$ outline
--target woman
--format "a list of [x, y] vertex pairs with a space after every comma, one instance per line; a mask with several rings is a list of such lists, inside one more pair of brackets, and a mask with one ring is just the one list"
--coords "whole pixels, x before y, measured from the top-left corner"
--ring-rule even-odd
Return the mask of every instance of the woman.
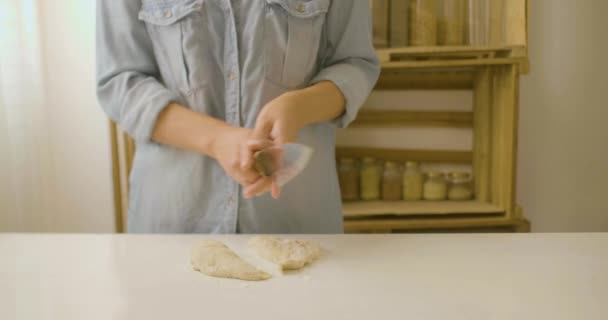
[[[380, 68], [371, 42], [369, 1], [357, 0], [98, 0], [97, 57], [97, 85], [99, 101], [105, 112], [137, 141], [137, 151], [131, 175], [128, 232], [204, 233], [342, 233], [341, 205], [334, 160], [335, 130], [351, 122], [377, 80]], [[253, 152], [270, 144], [280, 145], [289, 142], [304, 143], [315, 150], [307, 168], [279, 192], [268, 180], [259, 176], [250, 164]]]

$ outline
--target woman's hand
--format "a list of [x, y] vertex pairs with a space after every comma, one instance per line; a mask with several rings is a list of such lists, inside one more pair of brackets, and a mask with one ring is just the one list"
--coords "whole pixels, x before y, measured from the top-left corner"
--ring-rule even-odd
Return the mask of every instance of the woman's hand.
[[300, 121], [302, 109], [299, 105], [300, 100], [294, 92], [288, 92], [274, 99], [264, 106], [258, 116], [256, 122], [253, 135], [254, 139], [271, 139], [276, 145], [281, 145], [286, 143], [293, 142], [297, 139], [298, 131], [305, 125]]
[[251, 139], [253, 130], [249, 129], [231, 126], [227, 126], [221, 129], [211, 148], [211, 156], [217, 160], [226, 173], [243, 186], [247, 187], [262, 178], [258, 172], [253, 167], [253, 155], [254, 153], [271, 145], [270, 141], [266, 140], [257, 140]]
[[[298, 132], [303, 126], [299, 112], [303, 109], [298, 105], [298, 100], [296, 95], [292, 93], [286, 93], [276, 98], [263, 107], [257, 119], [252, 138], [260, 140], [269, 139], [277, 146], [290, 142], [294, 142], [297, 138]], [[280, 189], [278, 185], [272, 177], [262, 177], [244, 189], [244, 195], [247, 199], [270, 191], [273, 198], [277, 199], [280, 195]]]

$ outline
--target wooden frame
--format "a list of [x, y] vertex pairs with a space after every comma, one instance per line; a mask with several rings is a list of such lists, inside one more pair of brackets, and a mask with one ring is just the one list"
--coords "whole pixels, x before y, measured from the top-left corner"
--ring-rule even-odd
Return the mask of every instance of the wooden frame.
[[529, 231], [529, 223], [523, 218], [522, 209], [516, 206], [515, 195], [519, 79], [522, 64], [528, 61], [523, 47], [435, 47], [430, 48], [395, 48], [379, 50], [379, 55], [384, 62], [377, 89], [386, 90], [421, 89], [437, 90], [446, 89], [468, 89], [473, 91], [473, 112], [437, 112], [415, 111], [381, 111], [363, 110], [353, 124], [354, 127], [441, 127], [472, 128], [474, 139], [472, 151], [426, 150], [403, 150], [345, 147], [337, 147], [336, 156], [360, 158], [371, 155], [383, 160], [399, 161], [410, 160], [414, 161], [473, 164], [475, 200], [466, 202], [343, 202], [346, 232], [378, 232], [385, 231], [481, 229], [495, 228], [521, 232]]
[[520, 74], [528, 72], [528, 0], [497, 0], [490, 10], [490, 43], [486, 46], [450, 46], [378, 48], [377, 52], [383, 67], [376, 90], [397, 90], [420, 89], [429, 90], [460, 89], [473, 91], [473, 112], [383, 111], [363, 110], [353, 124], [354, 127], [436, 127], [471, 128], [473, 133], [473, 147], [471, 151], [430, 150], [399, 150], [370, 148], [338, 147], [336, 151], [337, 157], [355, 157], [374, 156], [383, 160], [403, 161], [408, 160], [436, 163], [471, 164], [473, 168], [475, 200], [462, 202], [344, 202], [345, 228], [346, 232], [386, 232], [397, 231], [495, 229], [515, 231], [529, 231], [529, 224], [523, 217], [522, 209], [516, 205], [515, 192], [519, 82]]
[[111, 145], [112, 151], [112, 167], [114, 194], [115, 222], [115, 227], [117, 232], [121, 233], [126, 231], [129, 196], [129, 175], [131, 171], [135, 153], [135, 145], [133, 140], [114, 123], [110, 122]]

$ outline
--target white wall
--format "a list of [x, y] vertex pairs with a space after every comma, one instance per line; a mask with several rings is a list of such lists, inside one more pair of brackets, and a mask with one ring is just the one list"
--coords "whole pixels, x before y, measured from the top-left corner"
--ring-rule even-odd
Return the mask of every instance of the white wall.
[[52, 150], [53, 175], [52, 206], [46, 214], [51, 215], [53, 231], [70, 232], [112, 232], [114, 228], [114, 216], [111, 173], [111, 163], [108, 122], [96, 102], [94, 82], [95, 18], [95, 1], [69, 0], [60, 1], [39, 1], [43, 47], [43, 61], [46, 68], [47, 99], [46, 105], [49, 110], [49, 140]]
[[524, 205], [525, 214], [532, 220], [532, 231], [608, 231], [608, 113], [608, 18], [608, 1], [602, 0], [573, 1], [569, 0], [530, 0], [530, 52], [532, 73], [522, 79], [521, 88], [520, 137], [518, 199]]

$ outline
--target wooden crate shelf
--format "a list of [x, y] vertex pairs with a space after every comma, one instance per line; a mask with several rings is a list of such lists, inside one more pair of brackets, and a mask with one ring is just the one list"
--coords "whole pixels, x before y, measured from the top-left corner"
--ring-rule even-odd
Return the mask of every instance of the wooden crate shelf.
[[469, 90], [473, 88], [475, 78], [475, 74], [474, 70], [463, 68], [452, 68], [443, 70], [425, 69], [411, 69], [407, 72], [397, 71], [392, 71], [384, 69], [381, 74], [376, 85], [376, 90], [402, 90], [406, 88], [410, 89], [437, 90], [455, 89], [460, 90]]
[[345, 218], [353, 218], [387, 216], [412, 216], [431, 215], [435, 216], [456, 215], [463, 215], [467, 214], [474, 215], [502, 215], [505, 211], [504, 209], [492, 204], [471, 200], [473, 201], [367, 201], [343, 202], [343, 214]]
[[450, 59], [426, 60], [416, 61], [398, 61], [382, 62], [382, 69], [388, 72], [401, 71], [406, 71], [412, 69], [427, 69], [466, 68], [472, 68], [488, 66], [497, 66], [504, 65], [523, 64], [526, 60], [518, 57], [516, 58], [500, 58], [478, 59], [458, 59], [454, 60]]
[[351, 127], [401, 127], [405, 126], [414, 127], [444, 127], [473, 128], [473, 112], [439, 112], [409, 111], [364, 111], [360, 112], [356, 119], [351, 125]]
[[370, 155], [382, 160], [399, 162], [412, 161], [436, 163], [469, 164], [473, 161], [473, 153], [469, 151], [426, 150], [398, 149], [368, 148], [363, 147], [336, 147], [336, 157], [341, 158], [345, 157], [352, 158], [363, 158]]
[[456, 231], [462, 230], [469, 232], [476, 230], [485, 231], [490, 231], [501, 230], [511, 232], [529, 232], [530, 228], [530, 224], [526, 219], [520, 218], [498, 217], [471, 217], [441, 218], [388, 218], [366, 219], [345, 219], [344, 224], [345, 233], [376, 233], [411, 231], [415, 232], [428, 231], [436, 232], [446, 230]]
[[440, 58], [443, 59], [450, 58], [454, 60], [459, 59], [486, 59], [498, 57], [524, 57], [524, 46], [433, 46], [431, 47], [407, 47], [380, 49], [377, 50], [377, 54], [382, 62], [402, 60], [436, 59]]

